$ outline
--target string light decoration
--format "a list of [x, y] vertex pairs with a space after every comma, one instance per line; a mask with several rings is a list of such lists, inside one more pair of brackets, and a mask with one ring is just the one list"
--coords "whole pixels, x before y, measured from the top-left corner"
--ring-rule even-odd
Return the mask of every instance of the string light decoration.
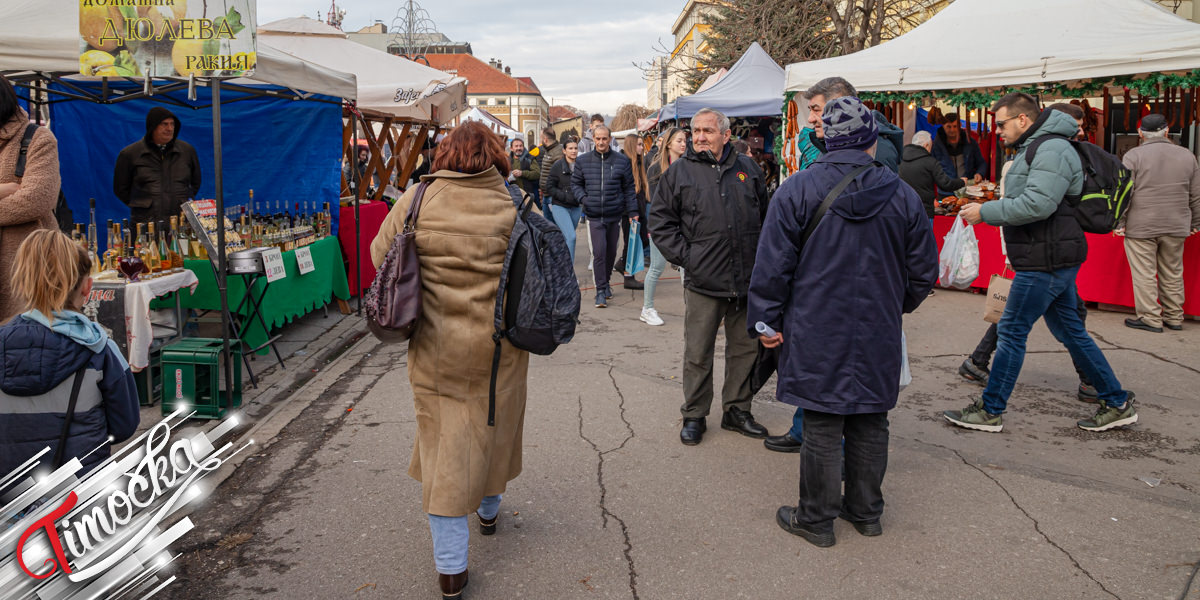
[[407, 0], [404, 4], [399, 8], [390, 28], [389, 48], [398, 48], [401, 57], [428, 65], [430, 61], [424, 56], [428, 53], [430, 42], [434, 39], [437, 29], [428, 12], [413, 0]]

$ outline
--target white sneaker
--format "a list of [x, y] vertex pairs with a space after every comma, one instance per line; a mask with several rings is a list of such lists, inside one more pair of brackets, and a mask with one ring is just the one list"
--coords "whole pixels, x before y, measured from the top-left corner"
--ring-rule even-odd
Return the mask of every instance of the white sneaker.
[[640, 320], [652, 326], [660, 326], [664, 324], [664, 322], [660, 317], [654, 308], [643, 308], [639, 320]]

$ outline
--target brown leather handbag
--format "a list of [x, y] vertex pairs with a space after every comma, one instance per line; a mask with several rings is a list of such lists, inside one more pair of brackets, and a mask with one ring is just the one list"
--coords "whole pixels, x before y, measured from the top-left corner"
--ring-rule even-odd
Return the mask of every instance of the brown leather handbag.
[[416, 329], [421, 313], [421, 286], [420, 269], [415, 237], [415, 227], [424, 193], [430, 183], [422, 181], [416, 189], [405, 219], [402, 231], [396, 235], [386, 256], [364, 298], [369, 331], [381, 341], [389, 343], [400, 343], [408, 340]]

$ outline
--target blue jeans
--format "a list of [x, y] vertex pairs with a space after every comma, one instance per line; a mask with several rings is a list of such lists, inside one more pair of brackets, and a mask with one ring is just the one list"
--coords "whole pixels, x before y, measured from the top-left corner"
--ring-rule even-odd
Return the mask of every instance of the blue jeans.
[[1097, 389], [1101, 400], [1110, 406], [1119, 407], [1127, 401], [1128, 393], [1124, 391], [1103, 354], [1087, 332], [1079, 313], [1075, 281], [1079, 266], [1074, 266], [1051, 272], [1018, 271], [1013, 280], [1005, 310], [998, 324], [998, 344], [987, 386], [983, 393], [984, 409], [991, 414], [1003, 413], [1020, 372], [1026, 350], [1026, 341], [1033, 324], [1042, 316], [1055, 338], [1067, 348], [1073, 361]]
[[649, 245], [649, 251], [651, 259], [650, 265], [644, 280], [644, 298], [643, 309], [654, 308], [654, 296], [657, 283], [665, 269], [667, 263], [665, 258], [654, 244], [651, 238]]
[[794, 414], [792, 427], [787, 434], [794, 440], [798, 442], [803, 442], [803, 417], [804, 411], [801, 407], [797, 407]]
[[574, 207], [564, 207], [554, 204], [550, 204], [550, 210], [554, 223], [559, 227], [563, 234], [566, 241], [572, 263], [574, 265], [575, 255], [575, 247], [577, 238], [576, 229], [582, 215], [582, 208], [578, 206]]
[[[469, 533], [468, 516], [448, 517], [429, 514], [428, 517], [433, 543], [435, 566], [438, 573], [449, 575], [461, 573], [467, 569]], [[485, 519], [491, 519], [497, 516], [502, 495], [484, 496], [477, 513]]]

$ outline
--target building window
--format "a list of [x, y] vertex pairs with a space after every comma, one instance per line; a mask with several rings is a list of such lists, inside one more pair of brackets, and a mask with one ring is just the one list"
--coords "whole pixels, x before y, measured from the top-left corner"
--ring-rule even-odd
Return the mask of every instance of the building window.
[[507, 101], [503, 98], [499, 98], [501, 99], [495, 99], [495, 103], [498, 105], [505, 105]]

